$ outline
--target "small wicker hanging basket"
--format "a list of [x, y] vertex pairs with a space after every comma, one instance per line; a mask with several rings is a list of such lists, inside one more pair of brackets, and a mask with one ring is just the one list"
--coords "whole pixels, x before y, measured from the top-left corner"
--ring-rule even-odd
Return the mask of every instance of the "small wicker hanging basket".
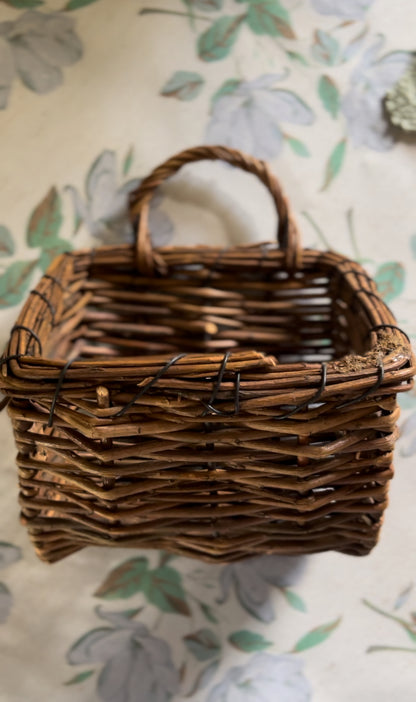
[[[379, 296], [374, 282], [360, 265], [336, 253], [301, 249], [298, 231], [278, 182], [263, 162], [225, 147], [196, 147], [178, 154], [153, 171], [131, 196], [131, 220], [138, 223], [137, 246], [114, 246], [62, 255], [56, 259], [29, 297], [13, 329], [1, 363], [0, 387], [6, 395], [18, 450], [21, 514], [39, 556], [52, 563], [88, 545], [157, 548], [214, 562], [232, 561], [254, 554], [304, 554], [332, 549], [354, 555], [366, 555], [376, 543], [386, 504], [398, 418], [397, 393], [411, 388], [415, 365], [408, 337], [396, 325], [394, 316]], [[152, 250], [147, 224], [150, 200], [157, 186], [186, 163], [207, 159], [219, 159], [257, 175], [270, 191], [279, 216], [277, 244], [229, 247], [172, 247]]]

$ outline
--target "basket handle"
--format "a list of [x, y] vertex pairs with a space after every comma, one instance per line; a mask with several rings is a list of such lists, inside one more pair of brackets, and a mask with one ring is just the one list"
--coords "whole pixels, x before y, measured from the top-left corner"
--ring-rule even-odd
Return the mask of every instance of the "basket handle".
[[150, 202], [156, 188], [165, 180], [176, 173], [183, 165], [202, 160], [221, 160], [257, 176], [265, 185], [271, 193], [279, 218], [278, 224], [277, 239], [280, 247], [285, 253], [285, 265], [290, 270], [296, 269], [300, 251], [300, 236], [288, 202], [278, 181], [271, 171], [266, 163], [239, 151], [225, 146], [199, 146], [187, 149], [175, 155], [154, 169], [141, 183], [138, 188], [130, 192], [130, 215], [133, 222], [138, 218], [136, 248], [136, 259], [139, 272], [145, 275], [152, 275], [155, 267], [155, 255], [153, 251], [148, 228], [149, 208]]

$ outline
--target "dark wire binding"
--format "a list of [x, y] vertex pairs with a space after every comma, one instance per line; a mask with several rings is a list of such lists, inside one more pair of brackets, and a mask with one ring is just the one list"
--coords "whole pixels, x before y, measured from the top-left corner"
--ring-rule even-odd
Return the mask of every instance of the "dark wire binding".
[[384, 366], [381, 360], [378, 365], [378, 377], [375, 383], [366, 390], [363, 394], [358, 397], [338, 405], [334, 409], [336, 410], [347, 407], [366, 399], [369, 395], [373, 393], [380, 387], [383, 382], [385, 374]]
[[115, 418], [123, 416], [128, 409], [133, 406], [135, 402], [153, 387], [158, 381], [167, 371], [171, 367], [178, 361], [186, 356], [188, 354], [183, 353], [176, 356], [172, 359], [161, 369], [158, 372], [151, 381], [141, 388], [141, 389], [122, 409], [112, 416]]
[[[241, 372], [237, 371], [234, 376], [235, 387], [234, 402], [234, 410], [229, 412], [217, 409], [210, 403], [203, 403], [206, 408], [212, 413], [216, 415], [225, 417], [236, 416], [239, 414], [240, 408], [240, 395], [239, 397], [240, 388]], [[205, 411], [204, 415], [208, 414]]]
[[56, 277], [46, 273], [46, 274], [43, 275], [43, 278], [46, 279], [50, 280], [60, 288], [62, 292], [64, 292], [64, 288], [62, 284]]
[[47, 299], [46, 295], [35, 289], [30, 291], [30, 294], [36, 295], [42, 299], [48, 307], [50, 311], [52, 319], [52, 325], [55, 326], [55, 309], [48, 298]]
[[[206, 405], [207, 409], [215, 412], [215, 409], [213, 409], [213, 404], [214, 404], [218, 394], [223, 378], [230, 355], [230, 351], [226, 351], [222, 360], [218, 374], [216, 378], [215, 384], [212, 391], [210, 399]], [[204, 416], [208, 413], [206, 411], [203, 416]]]
[[[241, 374], [239, 370], [234, 375], [234, 410], [229, 412], [218, 409], [214, 405], [224, 377], [231, 352], [226, 350], [221, 363], [210, 398], [208, 403], [202, 402], [206, 409], [203, 416], [206, 416], [209, 412], [218, 416], [228, 417], [238, 415], [240, 410], [240, 394]], [[134, 404], [137, 400], [150, 390], [167, 371], [171, 366], [187, 355], [183, 353], [174, 357], [159, 370], [152, 380], [147, 383], [122, 409], [112, 416], [115, 418], [123, 416]], [[313, 396], [288, 412], [274, 417], [275, 422], [289, 418], [310, 405], [319, 401], [326, 386], [327, 376], [327, 362], [322, 362], [321, 367], [321, 379], [319, 387]], [[381, 361], [378, 365], [378, 377], [376, 383], [358, 397], [336, 406], [336, 410], [350, 406], [365, 399], [379, 388], [383, 382], [385, 374], [383, 365]], [[54, 395], [49, 416], [48, 427], [53, 426], [53, 419], [56, 403], [68, 369], [76, 359], [72, 359], [66, 363], [60, 374]], [[374, 326], [370, 331], [375, 331], [380, 328], [393, 328], [403, 333], [410, 343], [409, 337], [396, 325], [383, 324]], [[11, 360], [20, 358], [23, 354], [17, 354], [0, 359], [0, 366]], [[20, 328], [31, 333], [41, 346], [40, 340], [34, 332], [28, 328], [19, 325], [12, 330]], [[200, 377], [194, 380], [201, 381]]]
[[321, 368], [321, 379], [319, 387], [313, 396], [309, 398], [295, 408], [284, 414], [273, 417], [273, 420], [278, 421], [286, 419], [292, 416], [303, 409], [308, 407], [309, 405], [319, 401], [324, 390], [326, 385], [327, 377], [327, 363], [322, 361]]
[[0, 366], [1, 366], [7, 363], [12, 360], [18, 360], [24, 356], [26, 354], [15, 354], [4, 357], [3, 356], [0, 360]]
[[377, 292], [367, 290], [361, 287], [354, 290], [353, 297], [353, 301], [358, 294], [359, 293], [365, 293], [365, 294], [375, 298], [380, 302], [381, 302], [386, 305], [386, 304]]
[[68, 361], [62, 369], [59, 376], [55, 391], [50, 410], [47, 426], [52, 428], [53, 424], [54, 414], [55, 408], [65, 377], [67, 371], [74, 361], [78, 360], [79, 356]]
[[[23, 330], [29, 333], [32, 338], [34, 338], [37, 343], [39, 347], [39, 354], [42, 356], [43, 353], [42, 344], [38, 335], [30, 328], [24, 325], [14, 325], [11, 330], [11, 335], [15, 331], [19, 330]], [[27, 351], [26, 349], [26, 354], [20, 354], [23, 355], [27, 355]]]
[[405, 337], [409, 344], [411, 344], [411, 341], [408, 335], [401, 328], [396, 325], [390, 324], [380, 324], [372, 327], [368, 332], [368, 336], [373, 332], [378, 330], [379, 329], [389, 328], [394, 329], [398, 331]]

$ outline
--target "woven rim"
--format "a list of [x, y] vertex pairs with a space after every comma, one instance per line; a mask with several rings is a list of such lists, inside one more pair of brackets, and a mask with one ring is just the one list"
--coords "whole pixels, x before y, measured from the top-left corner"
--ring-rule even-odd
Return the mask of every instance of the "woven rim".
[[[38, 285], [36, 295], [30, 295], [11, 333], [10, 340], [1, 362], [0, 387], [6, 391], [15, 392], [31, 383], [35, 395], [38, 381], [56, 382], [68, 361], [62, 359], [45, 357], [36, 337], [44, 338], [62, 323], [65, 292], [70, 285], [77, 285], [81, 274], [86, 277], [91, 267], [110, 263], [135, 265], [136, 252], [134, 247], [124, 245], [117, 247], [102, 247], [94, 251], [81, 251], [58, 257]], [[379, 380], [379, 369], [372, 355], [384, 330], [388, 329], [395, 340], [392, 353], [382, 354], [385, 372], [383, 385], [393, 381], [398, 385], [414, 374], [415, 362], [408, 336], [396, 326], [395, 317], [377, 293], [375, 284], [360, 265], [339, 254], [304, 249], [302, 257], [303, 266], [320, 266], [344, 277], [351, 289], [351, 293], [365, 307], [369, 322], [368, 364], [357, 370], [339, 370], [340, 359], [328, 362], [325, 395], [335, 394], [343, 382], [357, 382], [357, 390], [370, 388]], [[65, 375], [65, 385], [80, 381], [86, 383], [93, 369], [98, 368], [103, 382], [123, 372], [123, 377], [149, 378], [166, 365], [172, 358], [172, 354], [160, 354], [149, 356], [141, 355], [117, 357], [111, 359], [73, 360]], [[308, 386], [319, 387], [322, 371], [321, 363], [309, 361], [298, 363], [280, 363], [273, 367], [273, 375], [279, 387], [290, 371], [297, 383], [307, 376]], [[203, 251], [213, 261], [218, 260], [219, 249], [200, 247], [157, 248], [156, 253], [167, 267], [186, 257], [190, 264], [199, 261]], [[177, 362], [168, 372], [169, 377], [177, 377], [193, 368], [220, 367], [225, 353], [193, 353]], [[265, 270], [282, 262], [284, 253], [269, 244], [263, 253], [262, 265]], [[251, 257], [261, 249], [261, 245], [250, 245], [223, 251], [223, 262], [232, 256]], [[235, 350], [230, 355], [234, 370], [243, 370], [246, 366], [248, 353]], [[252, 351], [251, 361], [253, 365], [269, 367], [271, 357], [260, 352]], [[54, 315], [49, 297], [54, 289]]]

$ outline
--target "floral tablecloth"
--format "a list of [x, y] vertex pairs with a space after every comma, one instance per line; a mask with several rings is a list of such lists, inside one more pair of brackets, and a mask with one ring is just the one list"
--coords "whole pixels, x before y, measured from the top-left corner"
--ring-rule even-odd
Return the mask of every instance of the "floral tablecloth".
[[[389, 126], [382, 99], [411, 63], [415, 47], [416, 4], [409, 0], [160, 0], [0, 0], [0, 281], [1, 339], [4, 343], [23, 299], [56, 254], [73, 248], [132, 240], [125, 207], [128, 193], [153, 166], [182, 148], [200, 143], [226, 143], [268, 160], [287, 188], [307, 246], [333, 248], [362, 262], [377, 281], [381, 293], [413, 339], [416, 334], [416, 252], [415, 141]], [[259, 557], [233, 565], [210, 566], [164, 553], [88, 548], [51, 567], [38, 561], [18, 520], [15, 450], [6, 412], [1, 414], [0, 581], [0, 698], [2, 702], [80, 701], [137, 702], [201, 701], [206, 702], [388, 702], [416, 701], [416, 528], [414, 519], [416, 431], [416, 393], [402, 398], [401, 439], [396, 452], [396, 471], [380, 544], [364, 560], [330, 553], [305, 558]], [[206, 162], [186, 169], [161, 189], [152, 206], [151, 226], [155, 243], [236, 243], [272, 239], [276, 221], [266, 192], [248, 176]]]

